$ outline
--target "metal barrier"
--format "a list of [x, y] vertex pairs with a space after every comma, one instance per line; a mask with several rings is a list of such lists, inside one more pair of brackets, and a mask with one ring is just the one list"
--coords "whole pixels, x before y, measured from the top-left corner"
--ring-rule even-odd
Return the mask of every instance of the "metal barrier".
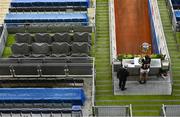
[[3, 25], [3, 29], [1, 34], [0, 37], [0, 58], [2, 56], [6, 42], [8, 36], [8, 32], [6, 26], [7, 25]]
[[179, 117], [180, 115], [180, 105], [164, 105], [163, 103], [161, 110], [161, 115], [164, 117]]
[[83, 117], [82, 110], [77, 110], [67, 109], [51, 108], [20, 108], [10, 109], [6, 109], [2, 108], [1, 110], [0, 108], [0, 117], [68, 117], [66, 116], [71, 117]]
[[102, 116], [115, 117], [121, 116], [126, 117], [132, 117], [132, 106], [130, 105], [126, 105], [124, 106], [94, 106], [93, 109], [93, 113], [95, 117], [104, 117]]

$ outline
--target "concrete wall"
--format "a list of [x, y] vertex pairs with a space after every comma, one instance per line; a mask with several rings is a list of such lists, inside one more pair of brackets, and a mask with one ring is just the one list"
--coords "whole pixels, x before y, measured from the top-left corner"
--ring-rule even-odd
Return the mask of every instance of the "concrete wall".
[[153, 49], [155, 53], [158, 53], [165, 54], [168, 59], [169, 57], [170, 59], [168, 50], [165, 37], [163, 28], [161, 19], [159, 11], [158, 4], [156, 0], [149, 0], [149, 11], [150, 9], [149, 13], [152, 15], [150, 15], [151, 23], [152, 34], [154, 47]]
[[110, 56], [111, 58], [110, 59], [112, 63], [117, 57], [116, 44], [116, 32], [115, 27], [116, 29], [115, 24], [115, 13], [114, 4], [114, 0], [109, 0], [109, 25], [110, 39]]

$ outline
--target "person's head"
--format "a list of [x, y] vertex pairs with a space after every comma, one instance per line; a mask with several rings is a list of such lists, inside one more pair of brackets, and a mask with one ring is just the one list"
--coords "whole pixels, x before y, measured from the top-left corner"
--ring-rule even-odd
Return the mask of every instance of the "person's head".
[[145, 58], [146, 60], [150, 58], [149, 55], [146, 55]]

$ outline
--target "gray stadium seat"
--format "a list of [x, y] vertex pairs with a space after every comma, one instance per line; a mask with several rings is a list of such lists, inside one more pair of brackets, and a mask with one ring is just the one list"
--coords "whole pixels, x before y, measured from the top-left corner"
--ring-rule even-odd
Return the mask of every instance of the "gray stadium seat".
[[92, 33], [92, 27], [90, 26], [74, 26], [73, 28], [74, 32], [87, 32]]
[[73, 57], [68, 61], [71, 63], [90, 63], [91, 61], [92, 60], [88, 57]]
[[67, 43], [66, 42], [62, 43], [58, 43], [54, 42], [52, 45], [52, 56], [59, 57], [65, 57], [69, 55], [70, 53], [70, 45]]
[[40, 43], [46, 43], [51, 44], [52, 43], [52, 39], [50, 35], [46, 33], [39, 33], [35, 34], [35, 35], [34, 39], [35, 37], [35, 42]]
[[32, 43], [32, 55], [30, 56], [35, 57], [44, 57], [50, 54], [50, 48], [47, 43]]
[[91, 44], [91, 37], [89, 33], [85, 32], [86, 33], [75, 33], [73, 36], [73, 42], [89, 42], [87, 43]]
[[0, 63], [4, 64], [7, 63], [11, 64], [12, 63], [19, 63], [21, 61], [19, 59], [15, 58], [1, 58], [0, 61]]
[[24, 58], [26, 59], [21, 59], [21, 63], [24, 63], [22, 64], [27, 63], [37, 63], [35, 64], [39, 63], [43, 63], [44, 59], [40, 58]]
[[67, 61], [67, 59], [65, 58], [54, 58], [50, 57], [43, 60], [45, 61], [42, 62], [47, 63], [66, 63]]
[[65, 75], [65, 71], [64, 71], [66, 64], [67, 63], [43, 63], [41, 66], [41, 73], [42, 77], [55, 77], [63, 75]]
[[75, 57], [79, 57], [77, 56], [82, 57], [87, 57], [88, 53], [89, 55], [90, 49], [90, 45], [88, 43], [84, 42], [82, 43], [74, 42], [72, 45], [71, 50], [72, 48], [72, 55], [70, 56]]
[[82, 63], [84, 64], [69, 64], [68, 67], [69, 71], [69, 75], [92, 75], [92, 64], [90, 63], [84, 63], [86, 64]]
[[38, 65], [37, 63], [29, 63], [27, 64], [17, 64], [13, 65], [13, 69], [14, 71], [15, 77], [40, 77]]
[[0, 77], [13, 77], [12, 68], [10, 64], [6, 63], [7, 64], [0, 64]]
[[14, 43], [11, 47], [11, 48], [13, 55], [10, 57], [23, 57], [27, 55], [29, 55], [30, 51], [30, 48], [27, 43]]
[[33, 40], [32, 36], [28, 33], [16, 33], [15, 38], [17, 43], [26, 43], [30, 44], [34, 41]]
[[72, 52], [71, 57], [89, 57], [89, 55], [85, 53], [73, 53]]
[[71, 36], [67, 33], [57, 33], [55, 34], [54, 34], [53, 38], [55, 42], [66, 42], [70, 44], [71, 42]]

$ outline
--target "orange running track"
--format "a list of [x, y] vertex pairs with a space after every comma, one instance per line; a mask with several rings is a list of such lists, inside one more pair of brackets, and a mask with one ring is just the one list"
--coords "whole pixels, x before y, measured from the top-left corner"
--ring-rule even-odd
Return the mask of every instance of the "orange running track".
[[117, 54], [141, 54], [140, 47], [143, 42], [148, 42], [146, 43], [152, 44], [151, 39], [151, 35], [150, 20], [148, 12], [148, 0], [115, 0], [115, 14], [116, 32], [116, 40]]

